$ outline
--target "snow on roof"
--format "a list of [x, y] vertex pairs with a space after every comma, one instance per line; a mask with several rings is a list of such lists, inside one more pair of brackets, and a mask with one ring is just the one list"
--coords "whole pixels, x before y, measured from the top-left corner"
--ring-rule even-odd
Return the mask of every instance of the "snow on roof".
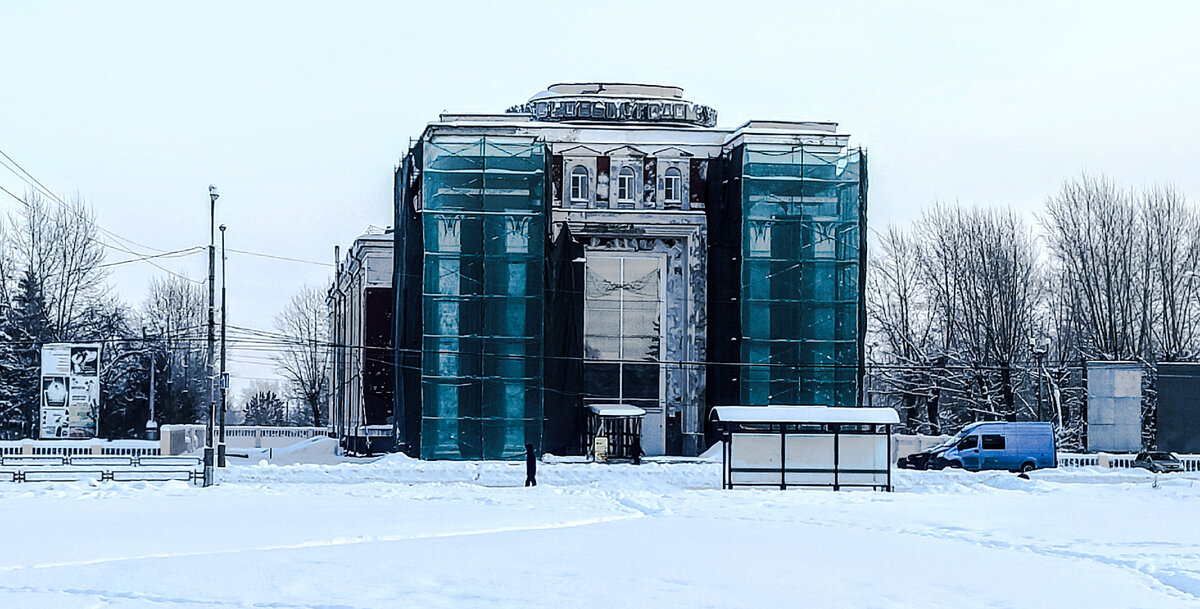
[[890, 408], [857, 408], [814, 406], [720, 406], [713, 409], [713, 418], [719, 421], [749, 423], [836, 423], [859, 424], [899, 424], [899, 419], [896, 411]]
[[644, 410], [638, 407], [630, 405], [617, 403], [600, 404], [595, 403], [588, 405], [592, 411], [601, 416], [642, 416], [646, 414]]

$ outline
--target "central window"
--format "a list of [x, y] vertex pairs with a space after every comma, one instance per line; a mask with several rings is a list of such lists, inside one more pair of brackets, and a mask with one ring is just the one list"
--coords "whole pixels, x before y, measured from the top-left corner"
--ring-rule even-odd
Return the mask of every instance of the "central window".
[[570, 176], [570, 201], [577, 203], [587, 203], [589, 199], [589, 177], [588, 170], [582, 166], [575, 166], [572, 170]]
[[681, 189], [682, 183], [681, 174], [679, 170], [675, 168], [668, 168], [664, 176], [664, 201], [671, 203], [679, 203], [681, 200]]
[[623, 203], [633, 203], [635, 195], [635, 175], [633, 170], [628, 167], [624, 167], [619, 172], [617, 184], [617, 201]]
[[585, 270], [584, 317], [584, 394], [589, 401], [616, 402], [652, 409], [660, 405], [660, 370], [662, 325], [664, 258], [642, 255], [608, 256], [588, 250]]

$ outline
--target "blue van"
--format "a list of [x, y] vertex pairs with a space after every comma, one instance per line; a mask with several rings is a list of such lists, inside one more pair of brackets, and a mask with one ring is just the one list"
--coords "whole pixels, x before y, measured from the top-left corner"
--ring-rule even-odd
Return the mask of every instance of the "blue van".
[[1057, 467], [1056, 442], [1051, 423], [1031, 422], [978, 422], [967, 426], [952, 438], [941, 444], [921, 453], [916, 453], [901, 460], [900, 467], [912, 467], [920, 469], [942, 469], [948, 467], [958, 467], [973, 471], [986, 470], [1005, 470], [1026, 472], [1034, 469]]

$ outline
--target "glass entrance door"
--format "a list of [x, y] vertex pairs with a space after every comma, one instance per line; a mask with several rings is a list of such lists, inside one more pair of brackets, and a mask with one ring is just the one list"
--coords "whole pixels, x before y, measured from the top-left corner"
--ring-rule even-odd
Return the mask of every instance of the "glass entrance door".
[[646, 409], [642, 437], [643, 449], [647, 455], [662, 455], [665, 449], [665, 421], [663, 409], [663, 381], [661, 367], [664, 299], [663, 286], [665, 260], [662, 256], [629, 254], [604, 254], [591, 251], [586, 253], [584, 347], [585, 400], [590, 403], [623, 403]]

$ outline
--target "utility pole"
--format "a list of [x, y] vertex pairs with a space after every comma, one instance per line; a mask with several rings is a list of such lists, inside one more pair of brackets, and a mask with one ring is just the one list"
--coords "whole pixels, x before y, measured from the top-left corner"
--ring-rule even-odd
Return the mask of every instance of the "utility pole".
[[226, 262], [225, 235], [226, 227], [223, 223], [219, 228], [221, 233], [221, 252], [222, 256], [221, 273], [222, 284], [221, 297], [221, 326], [220, 349], [220, 385], [221, 397], [218, 452], [218, 467], [224, 468], [226, 464], [226, 438], [225, 433], [227, 406], [228, 378], [226, 364], [226, 323], [227, 317]]
[[207, 321], [207, 343], [206, 358], [208, 385], [208, 412], [206, 428], [206, 444], [204, 450], [204, 475], [203, 486], [208, 487], [214, 483], [214, 439], [215, 397], [213, 378], [214, 374], [215, 336], [214, 320], [215, 282], [215, 202], [220, 197], [216, 186], [210, 184], [210, 244], [208, 250], [208, 298]]
[[1043, 411], [1043, 383], [1044, 369], [1043, 365], [1044, 359], [1048, 352], [1049, 346], [1049, 340], [1045, 339], [1040, 342], [1031, 337], [1029, 341], [1031, 352], [1034, 356], [1037, 363], [1037, 420], [1041, 422], [1044, 418]]
[[143, 345], [146, 349], [149, 360], [150, 373], [149, 378], [149, 413], [148, 420], [145, 426], [145, 436], [147, 440], [159, 440], [158, 426], [155, 420], [155, 362], [154, 352], [152, 347], [146, 347], [146, 332], [143, 327]]
[[158, 440], [157, 425], [155, 421], [155, 360], [153, 351], [150, 352], [150, 378], [149, 401], [149, 420], [146, 425], [147, 439], [154, 440]]

